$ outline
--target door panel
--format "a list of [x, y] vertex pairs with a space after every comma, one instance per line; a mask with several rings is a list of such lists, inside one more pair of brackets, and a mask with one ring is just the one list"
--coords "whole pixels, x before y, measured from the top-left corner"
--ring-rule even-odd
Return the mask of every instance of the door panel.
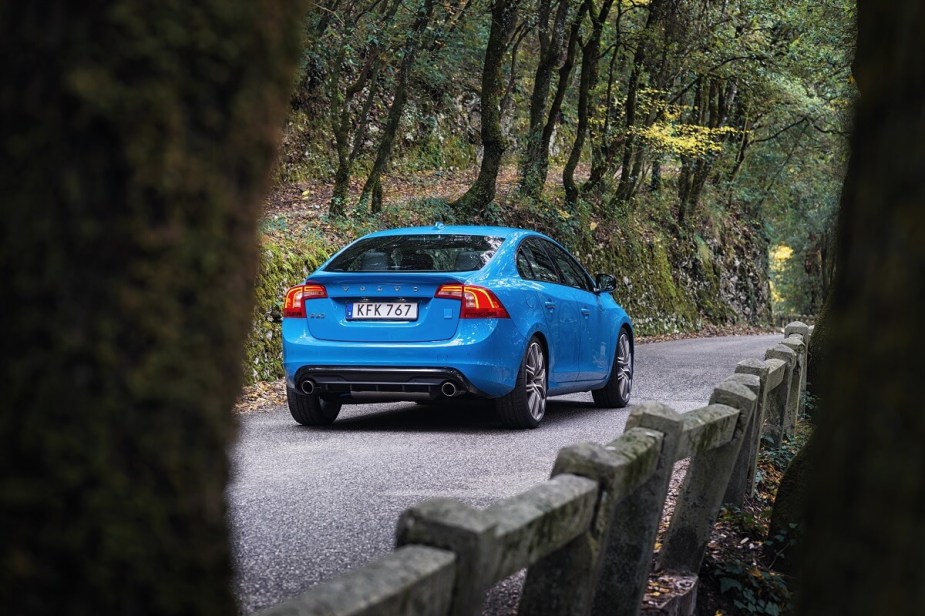
[[578, 292], [583, 296], [579, 298], [580, 312], [582, 316], [582, 325], [580, 360], [580, 380], [603, 380], [607, 374], [609, 365], [607, 337], [611, 334], [605, 331], [607, 327], [607, 320], [600, 297], [594, 293]]
[[539, 287], [539, 298], [543, 306], [550, 338], [550, 379], [557, 383], [576, 381], [579, 377], [579, 347], [580, 316], [573, 289], [562, 284], [558, 271], [552, 259], [536, 240], [527, 239], [521, 247], [523, 259], [529, 266], [529, 273], [525, 272], [519, 261], [519, 268], [522, 276], [527, 275], [537, 282]]

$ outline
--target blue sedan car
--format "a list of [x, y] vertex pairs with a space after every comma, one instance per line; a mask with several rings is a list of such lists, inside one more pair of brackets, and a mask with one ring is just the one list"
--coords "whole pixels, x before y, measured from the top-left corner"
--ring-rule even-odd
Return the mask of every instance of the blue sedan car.
[[344, 403], [391, 401], [437, 401], [464, 396], [493, 400], [504, 425], [517, 428], [537, 428], [545, 413], [547, 396], [590, 390], [599, 407], [625, 407], [630, 399], [633, 370], [633, 330], [630, 318], [612, 297], [615, 277], [601, 273], [593, 280], [573, 256], [549, 237], [529, 230], [483, 226], [445, 226], [439, 223], [433, 227], [407, 228], [375, 232], [355, 241], [329, 259], [303, 283], [288, 290], [283, 308], [283, 355], [289, 408], [295, 421], [308, 426], [333, 423]]

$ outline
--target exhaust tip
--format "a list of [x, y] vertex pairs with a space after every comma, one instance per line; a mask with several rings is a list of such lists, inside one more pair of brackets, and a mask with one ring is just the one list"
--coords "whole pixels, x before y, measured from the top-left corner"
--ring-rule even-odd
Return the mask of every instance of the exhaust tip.
[[445, 381], [441, 386], [441, 393], [445, 396], [449, 397], [453, 397], [461, 393], [457, 387], [456, 384], [451, 381]]
[[311, 395], [315, 390], [316, 386], [315, 387], [315, 382], [311, 379], [307, 379], [301, 382], [301, 389], [303, 393], [307, 395]]

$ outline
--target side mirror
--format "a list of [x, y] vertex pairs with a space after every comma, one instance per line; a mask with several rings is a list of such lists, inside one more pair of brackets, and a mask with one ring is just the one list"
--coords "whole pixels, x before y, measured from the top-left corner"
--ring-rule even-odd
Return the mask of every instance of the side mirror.
[[608, 293], [613, 292], [616, 288], [617, 282], [615, 277], [609, 274], [600, 273], [596, 275], [595, 281], [596, 287], [595, 293]]

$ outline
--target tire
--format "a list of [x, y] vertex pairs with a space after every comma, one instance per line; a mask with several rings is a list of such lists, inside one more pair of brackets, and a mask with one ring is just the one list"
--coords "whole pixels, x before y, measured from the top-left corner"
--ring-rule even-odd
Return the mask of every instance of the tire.
[[537, 337], [531, 337], [520, 365], [514, 389], [509, 393], [495, 400], [495, 408], [503, 424], [507, 427], [521, 429], [538, 427], [545, 414], [548, 379], [548, 364], [543, 346]]
[[341, 403], [321, 399], [319, 395], [308, 395], [300, 393], [291, 388], [287, 387], [287, 396], [288, 406], [293, 419], [301, 425], [310, 426], [325, 426], [333, 423], [341, 410]]
[[596, 406], [602, 408], [623, 408], [628, 405], [632, 391], [633, 371], [633, 351], [628, 332], [626, 328], [622, 328], [618, 338], [613, 365], [610, 376], [606, 384], [600, 389], [592, 390], [592, 396]]

